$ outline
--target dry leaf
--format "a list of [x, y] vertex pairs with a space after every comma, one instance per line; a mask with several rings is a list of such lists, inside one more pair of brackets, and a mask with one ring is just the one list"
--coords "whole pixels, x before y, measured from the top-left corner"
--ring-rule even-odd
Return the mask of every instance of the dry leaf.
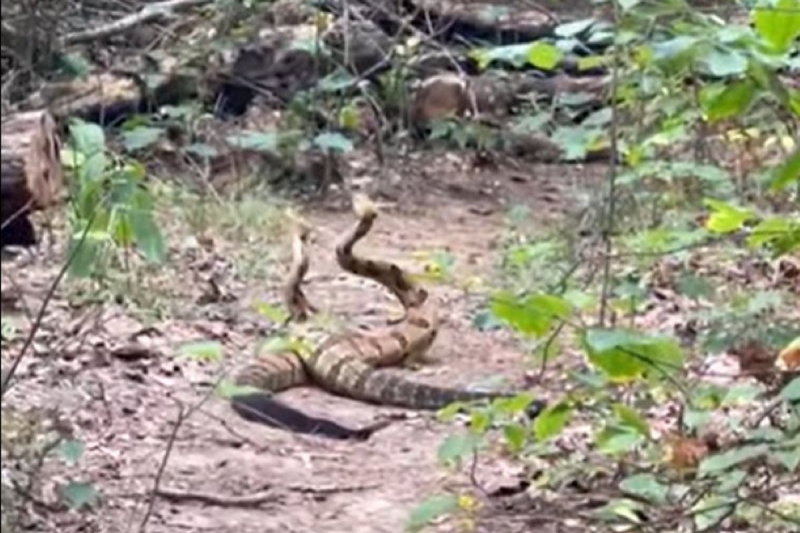
[[666, 437], [666, 452], [663, 461], [672, 468], [679, 471], [697, 468], [698, 463], [711, 451], [707, 440], [673, 435]]
[[739, 361], [740, 369], [742, 374], [755, 377], [759, 381], [766, 383], [770, 382], [775, 373], [775, 362], [773, 354], [761, 343], [752, 339], [747, 339], [731, 350], [731, 354], [735, 356]]
[[779, 355], [775, 364], [781, 371], [788, 371], [800, 369], [800, 337], [798, 337], [782, 350]]

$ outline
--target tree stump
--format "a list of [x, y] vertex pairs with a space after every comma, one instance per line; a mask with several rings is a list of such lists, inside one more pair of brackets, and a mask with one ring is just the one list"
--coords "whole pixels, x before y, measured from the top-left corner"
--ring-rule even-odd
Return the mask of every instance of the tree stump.
[[53, 118], [47, 111], [32, 111], [13, 114], [3, 118], [0, 130], [0, 142], [2, 150], [0, 156], [0, 172], [1, 188], [0, 215], [2, 227], [2, 246], [13, 245], [29, 246], [35, 243], [35, 234], [28, 218], [30, 212], [57, 203], [63, 188], [63, 171], [60, 161], [60, 143]]

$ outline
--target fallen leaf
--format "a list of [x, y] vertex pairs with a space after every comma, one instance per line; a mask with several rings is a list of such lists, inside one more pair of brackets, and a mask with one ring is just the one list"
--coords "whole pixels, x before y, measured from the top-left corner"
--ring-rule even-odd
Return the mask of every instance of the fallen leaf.
[[800, 369], [800, 337], [797, 337], [779, 353], [777, 360], [775, 363], [778, 368], [783, 371], [788, 371]]

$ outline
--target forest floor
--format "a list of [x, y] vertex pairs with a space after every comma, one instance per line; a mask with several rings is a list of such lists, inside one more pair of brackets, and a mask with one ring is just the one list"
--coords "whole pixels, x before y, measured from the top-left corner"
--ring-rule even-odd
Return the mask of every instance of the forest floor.
[[[3, 404], [23, 410], [36, 406], [57, 411], [65, 426], [85, 448], [76, 466], [48, 460], [31, 511], [40, 517], [28, 530], [72, 532], [109, 532], [362, 533], [401, 533], [413, 507], [436, 493], [470, 490], [469, 468], [450, 472], [437, 463], [437, 446], [461, 423], [437, 421], [432, 414], [410, 413], [363, 443], [345, 443], [269, 429], [239, 420], [224, 401], [208, 392], [226, 366], [242, 363], [272, 325], [253, 309], [256, 302], [278, 303], [287, 250], [284, 227], [274, 226], [267, 251], [249, 227], [215, 227], [212, 219], [199, 234], [177, 227], [178, 214], [165, 222], [170, 254], [169, 264], [160, 270], [144, 269], [109, 288], [117, 298], [100, 298], [79, 283], [63, 282], [48, 305], [34, 343], [16, 373], [16, 382]], [[499, 258], [498, 242], [505, 235], [510, 207], [527, 206], [532, 223], [546, 226], [574, 207], [578, 194], [588, 190], [587, 180], [604, 175], [604, 166], [508, 166], [479, 168], [453, 153], [427, 153], [394, 165], [367, 186], [384, 205], [372, 234], [360, 245], [363, 253], [396, 261], [409, 270], [420, 272], [419, 252], [446, 250], [454, 259], [452, 273], [460, 281], [475, 275], [490, 281]], [[449, 385], [466, 385], [503, 375], [509, 384], [522, 385], [530, 367], [516, 341], [504, 331], [478, 331], [471, 322], [483, 299], [445, 282], [430, 287], [447, 322], [431, 352], [439, 362], [415, 372], [414, 379]], [[342, 198], [299, 208], [318, 230], [307, 292], [321, 308], [352, 323], [379, 323], [398, 308], [377, 285], [343, 274], [335, 265], [331, 242], [354, 219]], [[22, 252], [13, 262], [4, 261], [3, 368], [17, 352], [65, 258], [65, 235], [56, 229], [53, 247], [46, 245], [34, 256]], [[370, 406], [306, 387], [281, 393], [281, 400], [353, 427], [402, 410]], [[96, 504], [80, 512], [48, 512], [42, 503], [53, 500], [53, 485], [75, 479], [93, 484], [100, 492]], [[518, 483], [519, 468], [496, 452], [482, 456], [474, 474], [486, 491]], [[181, 355], [180, 346], [196, 341], [216, 341], [224, 347], [224, 365]], [[474, 531], [511, 532], [529, 530], [521, 520], [487, 513]], [[199, 303], [212, 285], [224, 295], [215, 302]], [[459, 531], [457, 520], [435, 525], [435, 531]], [[174, 498], [152, 496], [156, 477], [161, 491], [177, 494]], [[539, 531], [566, 531], [563, 524]], [[553, 387], [535, 386], [546, 397]]]

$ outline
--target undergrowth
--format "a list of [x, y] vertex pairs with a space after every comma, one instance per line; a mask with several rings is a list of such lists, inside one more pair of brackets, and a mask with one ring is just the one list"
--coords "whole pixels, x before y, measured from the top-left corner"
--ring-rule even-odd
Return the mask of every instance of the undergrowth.
[[[797, 311], [800, 239], [800, 149], [796, 144], [796, 120], [800, 110], [797, 90], [784, 85], [778, 72], [791, 62], [792, 39], [800, 34], [800, 4], [791, 0], [759, 3], [752, 11], [753, 27], [726, 25], [678, 0], [658, 3], [622, 2], [614, 5], [616, 46], [596, 61], [612, 65], [617, 103], [603, 112], [604, 128], [571, 136], [585, 139], [605, 137], [624, 154], [625, 167], [612, 165], [605, 185], [571, 223], [572, 231], [527, 233], [520, 211], [510, 213], [509, 228], [486, 309], [476, 315], [476, 326], [502, 325], [518, 337], [538, 371], [535, 389], [550, 392], [550, 406], [532, 422], [523, 418], [531, 393], [472, 410], [467, 430], [447, 437], [437, 452], [442, 464], [458, 470], [466, 465], [475, 482], [475, 456], [497, 442], [531, 472], [521, 491], [528, 495], [532, 526], [539, 501], [548, 501], [544, 523], [565, 521], [577, 531], [791, 531], [800, 527], [797, 485], [800, 463], [800, 319]], [[474, 529], [481, 502], [469, 493], [436, 496], [419, 505], [410, 518], [409, 529], [417, 530], [444, 514], [457, 514], [465, 530]], [[450, 419], [457, 411], [448, 407], [441, 415]], [[545, 54], [540, 44], [528, 56]]]

